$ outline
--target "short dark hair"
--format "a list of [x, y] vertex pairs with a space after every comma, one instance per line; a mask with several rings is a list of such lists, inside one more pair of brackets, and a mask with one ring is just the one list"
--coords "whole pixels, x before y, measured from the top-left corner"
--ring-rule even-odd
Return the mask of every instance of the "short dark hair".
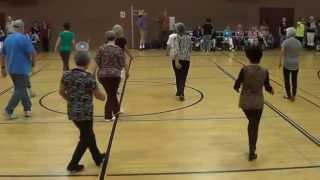
[[66, 22], [63, 24], [63, 28], [66, 30], [70, 30], [71, 26], [70, 23]]
[[261, 59], [263, 55], [263, 51], [262, 50], [259, 46], [255, 45], [251, 45], [245, 49], [245, 52], [247, 57], [252, 64], [259, 64]]
[[80, 51], [76, 52], [74, 59], [75, 59], [75, 64], [78, 66], [83, 67], [87, 67], [85, 66], [89, 65], [91, 57], [90, 56], [89, 52], [85, 51]]

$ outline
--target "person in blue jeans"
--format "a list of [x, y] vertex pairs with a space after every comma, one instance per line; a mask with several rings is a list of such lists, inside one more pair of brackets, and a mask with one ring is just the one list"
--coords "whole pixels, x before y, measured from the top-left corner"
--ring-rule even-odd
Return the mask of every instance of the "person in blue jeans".
[[32, 70], [32, 68], [35, 64], [36, 51], [35, 50], [30, 39], [27, 38], [24, 34], [24, 22], [21, 20], [17, 20], [13, 22], [14, 29], [15, 27], [15, 32], [9, 35], [5, 40], [1, 55], [1, 72], [3, 77], [6, 77], [8, 73], [12, 80], [14, 87], [14, 92], [7, 105], [3, 113], [6, 119], [15, 119], [14, 111], [16, 107], [19, 103], [21, 101], [25, 112], [24, 117], [30, 117], [32, 113], [31, 110], [31, 106], [32, 106], [30, 98], [28, 95], [27, 89], [30, 83], [29, 80], [29, 74]]

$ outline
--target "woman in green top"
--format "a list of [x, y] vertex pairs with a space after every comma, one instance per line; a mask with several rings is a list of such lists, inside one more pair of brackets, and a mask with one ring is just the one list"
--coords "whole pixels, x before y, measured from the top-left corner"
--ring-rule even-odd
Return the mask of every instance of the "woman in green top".
[[63, 71], [65, 71], [69, 70], [69, 61], [70, 55], [75, 45], [75, 35], [74, 33], [70, 31], [70, 24], [68, 23], [64, 23], [63, 28], [64, 26], [64, 31], [62, 31], [59, 35], [58, 39], [55, 46], [55, 52], [59, 52], [63, 62]]

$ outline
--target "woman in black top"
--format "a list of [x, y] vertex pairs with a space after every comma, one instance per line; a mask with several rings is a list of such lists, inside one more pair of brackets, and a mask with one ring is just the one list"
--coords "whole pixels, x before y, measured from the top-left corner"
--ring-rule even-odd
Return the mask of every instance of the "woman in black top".
[[212, 45], [212, 35], [213, 29], [212, 22], [210, 18], [208, 18], [207, 17], [206, 22], [202, 27], [203, 31], [203, 49], [206, 53], [207, 52], [211, 51]]

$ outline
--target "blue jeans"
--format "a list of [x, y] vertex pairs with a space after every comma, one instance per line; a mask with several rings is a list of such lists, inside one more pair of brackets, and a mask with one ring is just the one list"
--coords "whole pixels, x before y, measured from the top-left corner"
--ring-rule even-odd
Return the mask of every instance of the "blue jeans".
[[203, 38], [203, 50], [208, 51], [210, 51], [212, 47], [212, 38], [211, 40], [212, 36], [213, 35], [204, 35]]
[[6, 108], [5, 109], [7, 113], [11, 114], [15, 111], [14, 110], [21, 100], [24, 110], [25, 111], [30, 111], [32, 106], [30, 98], [27, 92], [27, 89], [30, 84], [29, 77], [28, 75], [24, 75], [12, 74], [10, 76], [14, 85], [14, 92]]

